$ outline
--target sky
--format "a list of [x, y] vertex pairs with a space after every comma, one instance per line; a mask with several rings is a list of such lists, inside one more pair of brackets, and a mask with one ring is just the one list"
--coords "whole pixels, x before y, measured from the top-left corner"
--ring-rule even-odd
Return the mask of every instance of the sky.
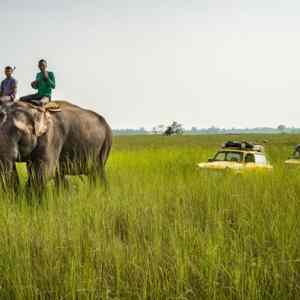
[[183, 124], [186, 129], [195, 126], [200, 128], [213, 126], [230, 128], [234, 127], [243, 128], [262, 126], [278, 127], [279, 123], [300, 128], [300, 2], [295, 0], [90, 0], [81, 1], [61, 0], [42, 1], [37, 0], [0, 1], [0, 34], [2, 42], [0, 46], [0, 68], [10, 65], [16, 66], [15, 76], [19, 83], [19, 96], [34, 92], [29, 83], [36, 77], [38, 59], [46, 58], [50, 70], [56, 74], [57, 87], [52, 98], [67, 100], [96, 111], [105, 117], [113, 128], [135, 128], [144, 127], [149, 129], [158, 124], [167, 124], [174, 120]]

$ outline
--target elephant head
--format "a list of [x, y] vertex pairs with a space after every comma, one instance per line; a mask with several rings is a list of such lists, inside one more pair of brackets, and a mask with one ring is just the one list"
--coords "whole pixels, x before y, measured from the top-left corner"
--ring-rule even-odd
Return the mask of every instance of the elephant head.
[[47, 132], [49, 123], [49, 117], [47, 112], [43, 108], [37, 107], [27, 103], [19, 102], [14, 103], [8, 103], [0, 106], [0, 165], [1, 171], [8, 173], [13, 170], [16, 161], [21, 160], [26, 160], [37, 146], [39, 138]]

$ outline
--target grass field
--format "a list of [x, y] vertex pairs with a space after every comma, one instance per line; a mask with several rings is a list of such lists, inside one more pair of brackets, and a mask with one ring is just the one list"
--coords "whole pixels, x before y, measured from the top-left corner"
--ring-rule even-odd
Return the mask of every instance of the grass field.
[[198, 162], [207, 160], [228, 136], [191, 136], [171, 137], [147, 136], [115, 137], [112, 154], [107, 165], [110, 188], [106, 192], [101, 185], [91, 187], [86, 179], [72, 178], [70, 188], [57, 194], [50, 187], [41, 204], [28, 203], [22, 194], [17, 197], [1, 192], [0, 209], [0, 299], [193, 299], [300, 299], [300, 170], [285, 170], [283, 163], [300, 139], [298, 135], [274, 135], [270, 136], [251, 136], [246, 139], [261, 141], [268, 138], [267, 152], [274, 167], [272, 174], [252, 173], [242, 175], [201, 172], [195, 167]]

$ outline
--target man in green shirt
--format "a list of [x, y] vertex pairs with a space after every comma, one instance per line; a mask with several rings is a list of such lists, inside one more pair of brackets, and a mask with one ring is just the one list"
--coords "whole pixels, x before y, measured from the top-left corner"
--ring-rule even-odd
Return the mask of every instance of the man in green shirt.
[[42, 105], [47, 103], [51, 101], [52, 91], [55, 87], [56, 86], [54, 73], [49, 71], [47, 71], [47, 62], [43, 59], [39, 61], [38, 66], [40, 70], [40, 71], [36, 76], [36, 80], [31, 83], [32, 88], [37, 90], [38, 92], [35, 94], [33, 94], [26, 96], [20, 98], [21, 101], [32, 102], [35, 104]]

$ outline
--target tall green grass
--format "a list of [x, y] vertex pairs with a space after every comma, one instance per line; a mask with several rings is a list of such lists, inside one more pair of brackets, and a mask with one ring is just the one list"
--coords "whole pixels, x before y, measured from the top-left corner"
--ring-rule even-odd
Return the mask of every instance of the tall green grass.
[[231, 137], [217, 136], [193, 136], [171, 137], [147, 136], [115, 137], [113, 151], [107, 166], [109, 189], [105, 189], [100, 185], [90, 185], [87, 179], [71, 178], [69, 188], [58, 193], [50, 186], [41, 202], [28, 201], [24, 195], [14, 196], [2, 193], [0, 203], [0, 299], [298, 299], [300, 295], [300, 170], [286, 170], [281, 163], [287, 158], [300, 137], [296, 135], [276, 135], [267, 137], [257, 136], [246, 137], [255, 140], [268, 139], [267, 152], [275, 168], [271, 174], [251, 173], [240, 175], [230, 173], [202, 172], [195, 165], [210, 158], [222, 142]]

